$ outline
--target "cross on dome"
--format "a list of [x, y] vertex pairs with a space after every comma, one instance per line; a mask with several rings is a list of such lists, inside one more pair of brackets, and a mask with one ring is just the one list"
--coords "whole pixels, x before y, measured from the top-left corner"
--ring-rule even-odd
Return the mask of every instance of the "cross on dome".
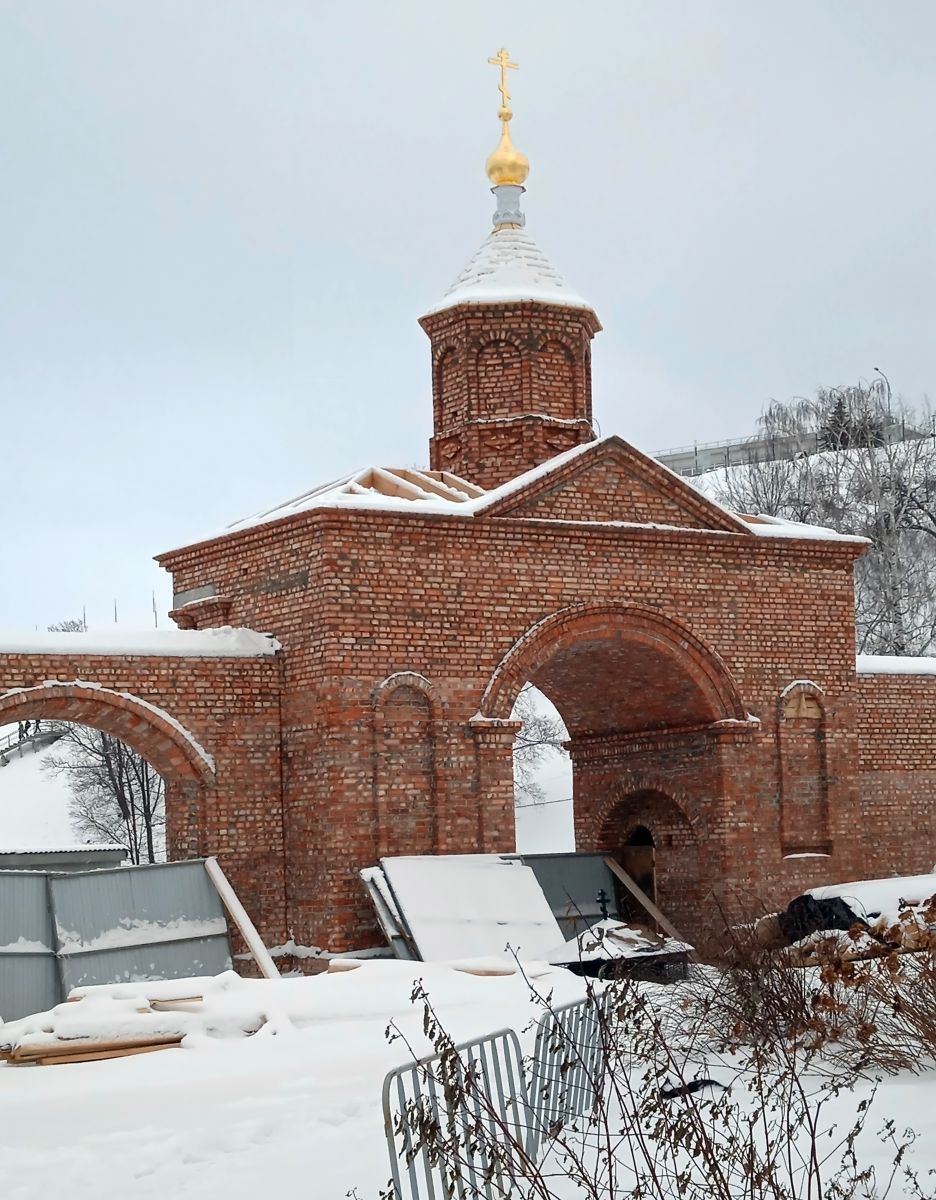
[[507, 49], [501, 48], [497, 55], [488, 59], [488, 64], [500, 67], [500, 77], [499, 90], [501, 97], [501, 105], [498, 116], [502, 124], [501, 138], [497, 147], [487, 160], [486, 168], [488, 176], [495, 188], [502, 186], [515, 186], [521, 188], [529, 173], [529, 163], [527, 158], [512, 145], [509, 126], [513, 114], [509, 107], [510, 95], [507, 85], [507, 70], [519, 70], [518, 64], [511, 61]]

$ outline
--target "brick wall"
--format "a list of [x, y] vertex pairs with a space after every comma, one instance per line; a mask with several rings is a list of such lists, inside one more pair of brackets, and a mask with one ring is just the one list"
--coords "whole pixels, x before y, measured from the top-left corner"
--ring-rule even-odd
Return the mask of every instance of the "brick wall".
[[[215, 581], [231, 598], [232, 621], [271, 630], [285, 642], [286, 824], [291, 923], [298, 938], [339, 948], [377, 938], [355, 872], [384, 853], [434, 844], [442, 851], [511, 850], [513, 841], [510, 709], [521, 684], [530, 677], [550, 694], [583, 746], [600, 733], [632, 734], [635, 743], [601, 768], [576, 766], [576, 814], [584, 848], [601, 842], [608, 804], [653, 788], [679, 808], [693, 801], [700, 816], [686, 819], [705, 855], [666, 854], [664, 827], [660, 867], [663, 893], [680, 913], [705, 886], [702, 876], [764, 903], [833, 870], [841, 877], [864, 873], [863, 851], [849, 811], [855, 789], [849, 721], [854, 659], [851, 565], [855, 548], [839, 543], [786, 543], [742, 533], [623, 528], [500, 517], [467, 519], [321, 510], [172, 557], [177, 589]], [[824, 688], [832, 860], [786, 860], [780, 828], [778, 709], [783, 688], [807, 676]], [[692, 726], [690, 742], [642, 750], [641, 733]], [[297, 560], [316, 563], [305, 585], [272, 590], [266, 581], [288, 577]], [[379, 699], [400, 672], [413, 676], [392, 705]], [[649, 615], [658, 614], [672, 634], [656, 636]], [[715, 720], [737, 724], [716, 734], [703, 729]], [[431, 787], [430, 809], [415, 800]], [[554, 640], [536, 641], [548, 624]]]
[[171, 858], [217, 854], [250, 913], [273, 940], [285, 935], [285, 882], [280, 749], [281, 661], [273, 658], [211, 658], [99, 655], [0, 654], [0, 724], [37, 719], [69, 721], [105, 730], [140, 752], [166, 780], [167, 840]]

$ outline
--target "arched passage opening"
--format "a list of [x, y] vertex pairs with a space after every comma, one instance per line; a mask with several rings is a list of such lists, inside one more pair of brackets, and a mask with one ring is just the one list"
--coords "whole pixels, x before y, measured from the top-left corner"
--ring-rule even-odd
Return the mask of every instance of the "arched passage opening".
[[726, 737], [750, 727], [740, 695], [723, 661], [686, 626], [651, 609], [610, 606], [576, 606], [537, 623], [504, 657], [485, 692], [480, 712], [488, 719], [505, 720], [524, 683], [534, 685], [554, 705], [565, 725], [572, 762], [575, 845], [579, 851], [600, 851], [628, 861], [650, 886], [651, 898], [697, 929], [709, 880], [703, 877], [703, 856], [698, 852], [706, 815], [716, 809], [724, 793], [722, 745]]
[[[84, 838], [81, 818], [75, 814], [76, 838], [132, 844], [133, 855], [149, 860], [154, 832], [174, 859], [203, 852], [200, 841], [206, 794], [214, 782], [214, 762], [198, 741], [165, 711], [139, 698], [96, 685], [49, 683], [0, 694], [0, 726], [14, 732], [6, 755], [9, 762], [23, 750], [19, 740], [24, 730], [34, 743], [37, 726], [45, 742], [50, 742], [48, 735], [58, 730], [63, 736], [53, 744], [32, 746], [33, 753], [55, 754], [67, 779], [81, 779], [81, 768], [73, 775], [67, 764], [85, 762], [87, 772], [98, 771], [113, 794], [117, 809], [140, 802], [141, 811], [129, 814], [123, 838], [114, 833], [121, 825], [119, 813], [113, 825], [108, 825], [102, 811], [100, 828], [93, 835], [94, 813], [89, 806]], [[138, 796], [130, 797], [136, 756], [152, 769], [138, 780]], [[151, 803], [156, 826], [146, 829], [142, 807]], [[164, 798], [151, 795], [155, 778], [166, 788]], [[106, 740], [82, 737], [82, 733], [100, 732]], [[163, 818], [158, 809], [158, 800], [164, 804], [165, 832], [161, 827]]]

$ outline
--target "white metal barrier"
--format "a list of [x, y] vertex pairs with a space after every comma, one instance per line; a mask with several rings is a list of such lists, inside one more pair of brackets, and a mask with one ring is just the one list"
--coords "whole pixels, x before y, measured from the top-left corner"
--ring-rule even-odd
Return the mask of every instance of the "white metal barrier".
[[601, 1093], [606, 1060], [605, 1050], [610, 1008], [606, 996], [591, 996], [544, 1013], [538, 1023], [533, 1057], [525, 1063], [516, 1031], [505, 1029], [395, 1068], [384, 1079], [382, 1100], [395, 1200], [502, 1200], [516, 1193], [516, 1170], [524, 1156], [537, 1161], [564, 1126], [590, 1112]]

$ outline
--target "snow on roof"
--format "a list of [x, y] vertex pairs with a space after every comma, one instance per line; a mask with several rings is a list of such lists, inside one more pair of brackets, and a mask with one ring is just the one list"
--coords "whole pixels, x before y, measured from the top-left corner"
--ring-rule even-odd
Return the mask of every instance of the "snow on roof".
[[202, 630], [153, 630], [141, 632], [62, 632], [0, 633], [0, 653], [23, 653], [190, 657], [257, 657], [274, 655], [280, 647], [274, 637], [247, 629], [227, 627]]
[[936, 657], [917, 657], [859, 654], [856, 658], [856, 669], [858, 674], [885, 674], [936, 675]]
[[272, 508], [235, 522], [214, 537], [235, 533], [317, 508], [348, 507], [420, 512], [447, 512], [485, 494], [483, 489], [451, 473], [410, 468], [384, 468], [368, 466], [334, 481], [317, 487]]
[[525, 229], [513, 226], [503, 226], [490, 233], [439, 303], [427, 311], [426, 316], [461, 304], [482, 304], [494, 302], [534, 301], [571, 307], [591, 309], [590, 305], [572, 290]]
[[866, 537], [841, 533], [826, 527], [788, 520], [763, 514], [739, 514], [742, 520], [750, 526], [754, 534], [761, 537], [786, 538], [835, 541], [866, 545], [870, 544], [870, 540]]
[[[250, 516], [187, 544], [192, 546], [255, 528], [317, 509], [349, 508], [412, 514], [470, 517], [483, 513], [489, 507], [557, 471], [576, 458], [608, 443], [621, 441], [617, 435], [611, 434], [575, 446], [488, 491], [450, 472], [405, 468], [384, 468], [368, 466], [306, 492], [278, 505]], [[766, 537], [864, 543], [866, 539], [840, 534], [831, 530], [765, 516], [751, 516], [736, 514], [703, 492], [707, 501], [739, 522], [739, 532], [747, 527], [756, 535]], [[646, 522], [607, 521], [599, 522], [575, 521], [576, 525], [599, 524], [608, 528], [652, 527], [679, 530], [680, 526], [656, 525]], [[688, 482], [658, 462], [659, 469], [668, 473], [684, 487]]]
[[127, 855], [127, 847], [116, 844], [104, 843], [91, 843], [66, 846], [35, 847], [31, 845], [23, 847], [12, 847], [4, 846], [0, 851], [0, 856], [28, 855], [67, 855], [94, 856], [102, 854], [112, 855], [116, 853]]

